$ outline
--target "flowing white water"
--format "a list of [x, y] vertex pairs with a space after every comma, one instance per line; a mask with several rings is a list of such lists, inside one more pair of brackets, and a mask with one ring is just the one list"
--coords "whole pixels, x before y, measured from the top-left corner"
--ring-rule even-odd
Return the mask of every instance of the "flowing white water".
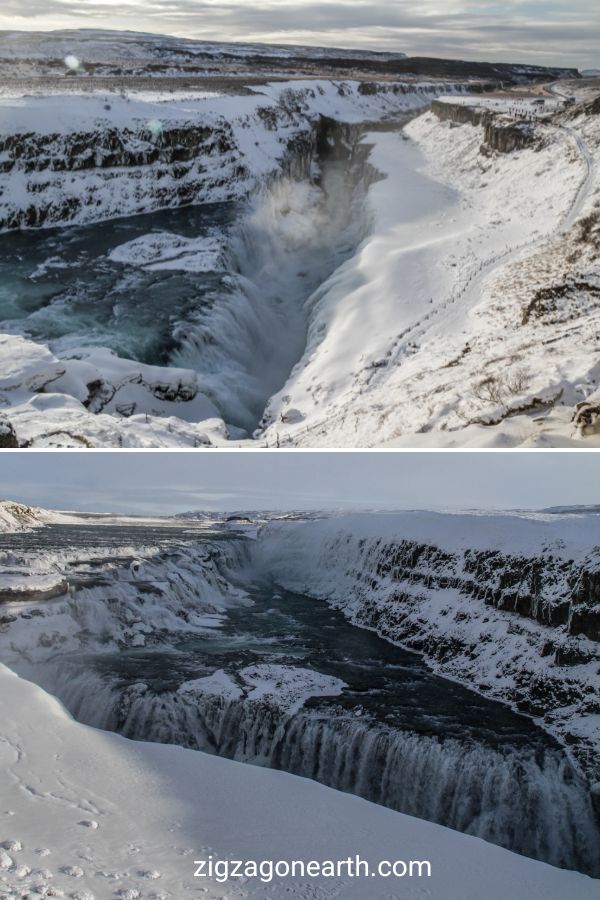
[[365, 201], [367, 171], [354, 171], [347, 162], [325, 162], [319, 185], [307, 180], [283, 179], [261, 189], [251, 202], [247, 213], [231, 231], [228, 248], [228, 290], [208, 306], [198, 309], [177, 335], [180, 347], [171, 355], [171, 365], [197, 370], [202, 389], [216, 404], [226, 421], [250, 431], [257, 426], [270, 396], [280, 389], [305, 349], [307, 324], [306, 305], [311, 295], [355, 250], [368, 231], [368, 217]]
[[495, 749], [485, 744], [396, 730], [358, 716], [333, 704], [290, 716], [273, 705], [185, 691], [152, 692], [144, 682], [124, 688], [89, 671], [76, 673], [69, 666], [55, 671], [48, 684], [80, 721], [136, 739], [176, 744], [246, 762], [281, 769], [398, 810], [481, 838], [552, 864], [599, 874], [596, 852], [599, 834], [586, 787], [562, 753], [551, 747], [519, 747]]

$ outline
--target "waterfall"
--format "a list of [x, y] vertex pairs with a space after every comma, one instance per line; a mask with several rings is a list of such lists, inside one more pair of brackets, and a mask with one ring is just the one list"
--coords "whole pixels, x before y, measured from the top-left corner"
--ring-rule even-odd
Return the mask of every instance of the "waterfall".
[[94, 726], [118, 732], [133, 739], [175, 744], [303, 776], [396, 810], [470, 834], [553, 865], [600, 875], [597, 854], [600, 837], [588, 790], [565, 756], [552, 746], [496, 748], [485, 744], [395, 730], [372, 720], [356, 716], [332, 704], [324, 708], [305, 709], [292, 716], [271, 705], [179, 690], [157, 693], [140, 683], [123, 688], [88, 671], [77, 674], [62, 666], [46, 682], [78, 720]]
[[251, 432], [258, 425], [269, 398], [282, 387], [306, 347], [307, 307], [312, 294], [356, 249], [369, 230], [365, 194], [371, 174], [362, 152], [357, 160], [322, 160], [319, 166], [301, 165], [302, 173], [291, 170], [290, 175], [262, 186], [250, 200], [246, 211], [231, 232], [226, 251], [226, 288], [193, 314], [176, 335], [179, 348], [171, 355], [170, 365], [197, 370], [201, 389], [217, 406], [227, 422]]
[[[588, 786], [563, 751], [539, 729], [509, 731], [471, 724], [457, 711], [451, 721], [453, 736], [425, 724], [427, 717], [401, 716], [403, 727], [392, 727], [380, 702], [372, 713], [367, 705], [344, 707], [344, 699], [314, 699], [292, 715], [277, 700], [251, 699], [242, 688], [245, 655], [261, 657], [251, 637], [263, 634], [265, 613], [271, 613], [272, 581], [252, 581], [276, 564], [252, 541], [206, 539], [195, 544], [136, 552], [135, 574], [131, 570], [122, 543], [111, 551], [103, 546], [94, 566], [94, 553], [86, 549], [87, 565], [77, 550], [57, 552], [75, 586], [69, 596], [45, 606], [38, 627], [9, 622], [2, 650], [8, 665], [59, 698], [78, 721], [134, 739], [170, 743], [300, 775], [404, 813], [438, 823], [555, 865], [599, 875], [600, 834]], [[348, 583], [347, 598], [367, 596], [366, 580], [350, 583], [355, 574], [373, 572], [373, 558], [381, 548], [365, 544], [366, 557], [351, 567], [347, 583], [334, 566], [331, 575], [340, 591]], [[296, 541], [294, 546], [273, 546], [290, 579], [295, 572], [315, 572]], [[290, 616], [290, 634], [295, 626], [300, 646], [312, 639], [303, 619]], [[228, 630], [212, 631], [215, 620], [230, 611]], [[267, 635], [267, 654], [282, 658], [281, 647], [271, 644]], [[400, 681], [390, 701], [405, 703]], [[345, 563], [343, 540], [336, 556], [336, 566]], [[357, 549], [348, 543], [345, 562], [352, 562]], [[224, 681], [210, 678], [218, 666], [227, 677]], [[18, 560], [17, 555], [8, 550], [4, 558]], [[259, 618], [251, 626], [252, 608]], [[323, 542], [329, 560], [332, 547]], [[319, 604], [305, 596], [301, 602]]]

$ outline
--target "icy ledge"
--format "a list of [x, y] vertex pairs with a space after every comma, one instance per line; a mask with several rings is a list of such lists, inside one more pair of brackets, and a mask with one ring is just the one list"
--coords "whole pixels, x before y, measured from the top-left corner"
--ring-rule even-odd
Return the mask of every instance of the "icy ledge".
[[[240, 885], [193, 878], [195, 859], [345, 859], [358, 853], [373, 865], [382, 859], [431, 860], [432, 878], [401, 882], [404, 900], [448, 900], [448, 896], [469, 900], [529, 900], [533, 895], [552, 900], [595, 900], [598, 883], [586, 876], [554, 868], [432, 824], [414, 819], [294, 776], [170, 746], [133, 742], [74, 723], [56, 700], [0, 665], [0, 757], [6, 776], [0, 783], [0, 803], [4, 821], [3, 848], [0, 852], [0, 889], [16, 897], [32, 893], [83, 898], [193, 898], [202, 887], [218, 898]], [[246, 897], [286, 897], [311, 898], [328, 896], [332, 887], [347, 900], [386, 900], [397, 885], [379, 877], [366, 879], [276, 880], [268, 886], [251, 880], [242, 884]]]

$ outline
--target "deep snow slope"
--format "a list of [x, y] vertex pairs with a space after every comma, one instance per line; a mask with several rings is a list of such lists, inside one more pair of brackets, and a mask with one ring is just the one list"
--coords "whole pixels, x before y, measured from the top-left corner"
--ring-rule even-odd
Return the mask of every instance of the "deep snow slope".
[[[387, 900], [401, 890], [404, 900], [508, 900], [529, 900], [533, 895], [553, 900], [590, 900], [597, 895], [597, 883], [589, 878], [521, 857], [482, 841], [389, 810], [290, 775], [170, 746], [133, 742], [74, 723], [58, 703], [42, 691], [0, 666], [0, 757], [5, 775], [0, 782], [0, 804], [3, 814], [0, 891], [14, 898], [38, 895], [103, 900], [120, 897], [187, 900], [200, 894], [218, 900], [235, 897], [371, 900]], [[296, 860], [353, 859], [358, 854], [373, 866], [383, 859], [431, 860], [431, 878], [352, 878], [276, 879], [267, 884], [254, 879], [218, 883], [216, 879], [193, 878], [197, 860]]]
[[[541, 113], [530, 100], [507, 98], [495, 101], [454, 98], [450, 103], [411, 122], [404, 130], [404, 140], [395, 134], [375, 136], [371, 162], [388, 177], [370, 189], [375, 227], [356, 255], [334, 274], [311, 299], [307, 350], [279, 395], [273, 397], [265, 415], [265, 441], [298, 446], [576, 446], [597, 444], [599, 406], [597, 352], [599, 278], [600, 120], [588, 89], [572, 88], [575, 106], [563, 109], [562, 100], [548, 99]], [[285, 414], [289, 406], [297, 412], [292, 423]]]
[[600, 515], [460, 515], [414, 512], [397, 514], [343, 516], [310, 523], [271, 523], [261, 530], [256, 550], [258, 564], [285, 588], [326, 599], [358, 625], [375, 629], [380, 635], [420, 651], [436, 670], [540, 718], [544, 726], [569, 746], [592, 782], [600, 782]]

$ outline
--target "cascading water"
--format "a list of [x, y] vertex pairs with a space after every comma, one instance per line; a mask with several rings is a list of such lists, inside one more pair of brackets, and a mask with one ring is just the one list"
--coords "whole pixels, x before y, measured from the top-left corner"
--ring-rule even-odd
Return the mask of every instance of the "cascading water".
[[50, 677], [50, 685], [79, 721], [136, 739], [179, 745], [304, 776], [396, 810], [450, 827], [558, 866], [599, 874], [596, 853], [600, 836], [586, 787], [562, 753], [552, 745], [491, 747], [474, 740], [465, 741], [398, 730], [338, 706], [335, 702], [308, 704], [312, 707], [292, 716], [270, 704], [200, 694], [184, 690], [153, 692], [144, 682], [125, 687], [91, 672], [77, 673], [70, 666]]
[[365, 201], [366, 189], [373, 174], [363, 160], [353, 166], [346, 161], [322, 161], [319, 181], [287, 177], [262, 188], [251, 200], [248, 212], [230, 232], [227, 249], [228, 290], [214, 298], [214, 302], [198, 309], [177, 335], [178, 345], [170, 360], [173, 365], [197, 370], [202, 389], [221, 411], [226, 421], [251, 432], [258, 425], [269, 398], [282, 387], [305, 349], [307, 324], [306, 306], [312, 294], [355, 250], [368, 231], [368, 216]]
[[[32, 239], [30, 232], [6, 235], [0, 253], [0, 324], [3, 331], [19, 333], [43, 342], [59, 355], [92, 347], [108, 347], [121, 356], [149, 364], [195, 370], [201, 392], [210, 397], [227, 423], [251, 433], [259, 424], [269, 398], [281, 388], [305, 349], [309, 300], [314, 291], [353, 253], [369, 229], [365, 192], [374, 174], [367, 161], [368, 151], [359, 143], [361, 128], [328, 122], [315, 127], [312, 152], [305, 145], [288, 159], [287, 175], [259, 187], [246, 203], [216, 203], [163, 211], [80, 227], [51, 229]], [[204, 251], [207, 262], [197, 263]]]
[[[81, 582], [68, 600], [47, 605], [44, 619], [12, 625], [0, 646], [8, 664], [60, 698], [79, 721], [136, 739], [172, 743], [305, 776], [406, 813], [431, 820], [553, 864], [600, 875], [597, 854], [600, 837], [587, 786], [555, 741], [529, 720], [496, 703], [431, 673], [417, 656], [348, 623], [342, 614], [318, 600], [274, 589], [271, 583], [247, 581], [250, 542], [190, 534], [185, 551], [172, 546], [153, 553], [132, 579], [128, 569], [97, 567], [93, 586]], [[243, 673], [260, 664], [295, 672], [303, 671], [347, 685], [339, 696], [312, 696], [302, 708], [286, 706], [278, 697], [252, 698]], [[57, 546], [56, 529], [51, 528], [32, 539]], [[93, 527], [82, 544], [85, 555], [93, 544]], [[218, 612], [221, 622], [209, 621]]]

